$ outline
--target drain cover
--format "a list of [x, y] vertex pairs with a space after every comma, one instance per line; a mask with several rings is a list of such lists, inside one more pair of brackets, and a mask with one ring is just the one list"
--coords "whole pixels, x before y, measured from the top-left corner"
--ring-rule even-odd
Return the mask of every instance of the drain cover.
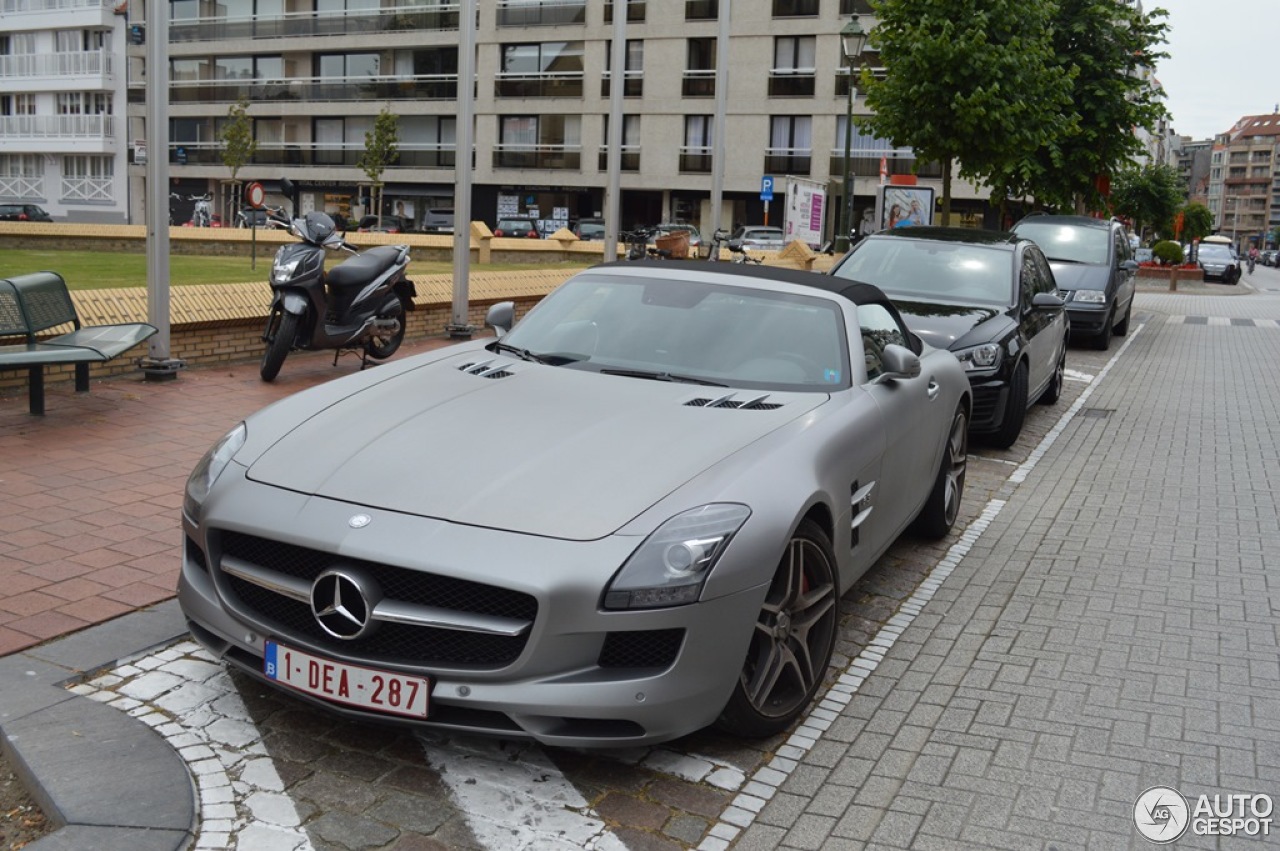
[[1079, 411], [1079, 416], [1093, 418], [1108, 418], [1116, 409], [1092, 408], [1086, 408]]

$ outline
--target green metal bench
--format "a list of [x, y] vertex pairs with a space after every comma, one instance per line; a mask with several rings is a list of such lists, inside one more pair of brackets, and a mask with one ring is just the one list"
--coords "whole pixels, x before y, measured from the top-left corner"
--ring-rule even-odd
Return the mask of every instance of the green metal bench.
[[[32, 415], [44, 415], [44, 365], [75, 364], [75, 388], [77, 392], [89, 392], [89, 363], [109, 361], [157, 333], [157, 328], [145, 323], [119, 324], [82, 328], [64, 279], [55, 272], [43, 271], [0, 280], [0, 339], [23, 338], [25, 342], [0, 346], [0, 370], [27, 368], [29, 372], [29, 408]], [[37, 334], [71, 324], [73, 330], [52, 338], [37, 340]]]

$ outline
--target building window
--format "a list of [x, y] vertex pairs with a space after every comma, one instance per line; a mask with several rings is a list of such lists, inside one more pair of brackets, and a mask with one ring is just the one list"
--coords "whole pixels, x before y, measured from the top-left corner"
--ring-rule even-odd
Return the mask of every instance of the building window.
[[812, 140], [812, 118], [808, 116], [773, 116], [771, 120], [770, 144], [766, 152], [764, 170], [765, 174], [780, 173], [798, 175], [808, 175], [811, 170]]
[[318, 77], [332, 79], [342, 79], [368, 77], [377, 77], [380, 73], [380, 55], [376, 53], [352, 53], [350, 54], [322, 54], [315, 57], [314, 64], [314, 74]]
[[717, 19], [719, 14], [718, 5], [718, 0], [686, 0], [686, 20], [700, 20]]
[[112, 115], [112, 94], [105, 92], [63, 92], [56, 95], [57, 115]]
[[583, 94], [583, 42], [575, 41], [501, 45], [502, 65], [495, 82], [496, 97], [526, 98], [531, 97], [568, 97], [581, 98]]
[[813, 17], [819, 15], [819, 0], [773, 0], [773, 17], [777, 18], [786, 17]]
[[[646, 0], [625, 0], [627, 11], [627, 22], [644, 22], [646, 19]], [[613, 22], [613, 10], [615, 0], [606, 0], [604, 12], [604, 22], [608, 24]]]
[[0, 154], [0, 198], [10, 199], [43, 198], [43, 154]]
[[498, 0], [497, 9], [497, 26], [512, 27], [547, 25], [580, 24], [585, 23], [586, 0]]
[[[644, 43], [640, 40], [627, 40], [625, 50], [624, 97], [638, 97], [643, 95], [643, 49]], [[612, 40], [607, 40], [605, 46], [605, 75], [602, 81], [601, 95], [605, 97], [610, 96], [610, 90], [612, 51]]]
[[682, 94], [687, 97], [713, 97], [715, 93], [716, 53], [716, 38], [692, 38], [687, 40], [687, 59], [682, 88]]
[[100, 156], [64, 156], [63, 161], [61, 195], [63, 201], [76, 202], [112, 202], [113, 162], [112, 157]]
[[775, 38], [774, 61], [769, 82], [769, 96], [774, 97], [812, 97], [815, 92], [815, 64], [816, 36], [786, 36]]
[[[640, 127], [641, 115], [624, 115], [622, 127], [622, 145], [621, 170], [631, 172], [640, 170]], [[599, 153], [598, 166], [599, 171], [604, 172], [608, 171], [608, 163], [607, 159], [609, 134], [609, 116], [605, 115], [604, 134], [605, 144], [601, 146]]]
[[399, 162], [402, 166], [424, 168], [453, 168], [456, 161], [456, 129], [457, 121], [454, 116], [401, 116], [399, 134], [401, 140]]
[[313, 119], [314, 163], [324, 165], [354, 165], [365, 148], [365, 135], [373, 130], [373, 116], [352, 116], [350, 117], [324, 118]]
[[531, 116], [502, 116], [499, 129], [500, 141], [494, 152], [494, 168], [551, 169], [576, 170], [580, 168], [581, 150], [581, 117], [577, 115], [535, 115]]
[[712, 169], [712, 158], [714, 139], [714, 115], [686, 115], [685, 119], [684, 144], [680, 150], [679, 171], [693, 173], [710, 173]]
[[839, 15], [873, 15], [874, 11], [871, 6], [870, 0], [840, 0]]

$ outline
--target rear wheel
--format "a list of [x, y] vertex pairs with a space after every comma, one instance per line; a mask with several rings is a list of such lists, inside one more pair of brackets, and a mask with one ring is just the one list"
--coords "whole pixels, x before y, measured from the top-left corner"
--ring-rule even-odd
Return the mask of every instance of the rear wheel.
[[962, 404], [957, 409], [953, 418], [943, 457], [933, 489], [924, 508], [914, 522], [914, 531], [921, 535], [932, 538], [943, 538], [950, 532], [957, 520], [964, 489], [967, 469], [967, 443], [968, 421], [966, 412]]
[[1050, 382], [1038, 399], [1038, 403], [1045, 405], [1054, 405], [1059, 399], [1063, 389], [1065, 378], [1065, 369], [1066, 353], [1064, 344], [1064, 350], [1056, 365]]
[[1029, 390], [1028, 385], [1028, 372], [1026, 363], [1017, 365], [1011, 381], [1003, 419], [999, 427], [992, 437], [992, 443], [1001, 448], [1008, 448], [1015, 442], [1021, 431], [1025, 417]]
[[276, 325], [275, 334], [269, 338], [266, 350], [261, 361], [260, 372], [262, 380], [270, 382], [277, 376], [285, 359], [292, 347], [297, 334], [298, 319], [296, 315], [286, 312], [282, 312]]
[[817, 524], [807, 518], [800, 523], [789, 542], [778, 567], [757, 620], [738, 682], [717, 723], [720, 728], [734, 735], [757, 738], [784, 732], [810, 703], [823, 680], [833, 652], [838, 613], [834, 554], [828, 537]]
[[369, 356], [375, 359], [382, 360], [391, 357], [399, 348], [405, 336], [407, 323], [404, 302], [397, 298], [396, 307], [378, 314], [379, 320], [394, 319], [398, 320], [398, 328], [394, 333], [382, 335], [375, 335], [366, 342], [366, 350]]

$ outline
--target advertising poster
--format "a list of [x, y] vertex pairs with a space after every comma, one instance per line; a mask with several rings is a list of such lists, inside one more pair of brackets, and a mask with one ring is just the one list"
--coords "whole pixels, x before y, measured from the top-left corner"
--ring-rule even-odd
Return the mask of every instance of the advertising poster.
[[933, 224], [934, 191], [933, 187], [888, 185], [880, 187], [879, 210], [878, 218], [880, 230], [917, 225], [929, 225]]
[[816, 249], [822, 244], [824, 231], [826, 191], [823, 184], [791, 177], [787, 177], [787, 201], [783, 228], [786, 242], [798, 239]]

